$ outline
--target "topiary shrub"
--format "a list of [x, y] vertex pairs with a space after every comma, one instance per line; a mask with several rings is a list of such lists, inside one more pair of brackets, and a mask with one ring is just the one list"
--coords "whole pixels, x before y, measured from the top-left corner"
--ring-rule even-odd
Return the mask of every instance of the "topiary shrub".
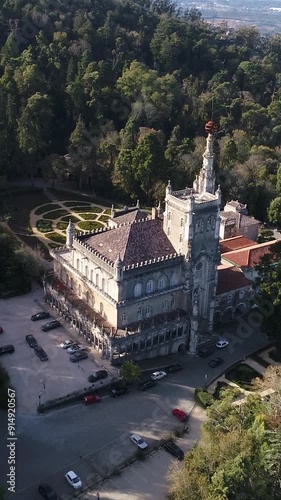
[[85, 220], [95, 220], [97, 217], [98, 216], [92, 213], [79, 213], [79, 216], [83, 218]]
[[66, 240], [66, 238], [60, 234], [55, 232], [51, 232], [53, 233], [46, 234], [46, 237], [51, 240], [62, 244], [65, 244]]
[[55, 203], [50, 203], [38, 207], [35, 211], [35, 215], [40, 215], [51, 210], [59, 209], [61, 208], [60, 205], [59, 205]]
[[44, 233], [52, 231], [52, 221], [48, 220], [40, 219], [36, 222], [36, 227], [40, 232]]
[[70, 219], [72, 220], [70, 221], [74, 223], [79, 221], [80, 219], [77, 217], [73, 215], [69, 214], [68, 216], [61, 217], [61, 221], [69, 222], [69, 218]]
[[66, 210], [62, 209], [61, 210], [57, 210], [49, 212], [48, 212], [45, 214], [43, 216], [44, 219], [49, 219], [54, 220], [61, 217], [66, 215], [70, 213]]
[[62, 230], [66, 230], [68, 226], [68, 223], [66, 222], [61, 222], [61, 221], [56, 224], [57, 229]]
[[96, 229], [100, 229], [100, 228], [104, 227], [101, 223], [94, 221], [83, 221], [85, 222], [81, 222], [78, 224], [78, 228], [82, 230], [88, 231], [92, 231]]
[[212, 404], [214, 400], [213, 396], [210, 394], [209, 394], [207, 390], [202, 388], [196, 388], [194, 394], [195, 401], [203, 408], [206, 408]]

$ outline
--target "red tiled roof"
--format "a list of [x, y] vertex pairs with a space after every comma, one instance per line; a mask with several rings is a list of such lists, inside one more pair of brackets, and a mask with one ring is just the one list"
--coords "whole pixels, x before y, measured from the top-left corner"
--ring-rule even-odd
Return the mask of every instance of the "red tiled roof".
[[248, 248], [226, 253], [222, 255], [222, 260], [227, 260], [240, 267], [252, 268], [259, 263], [261, 258], [266, 254], [270, 253], [270, 249], [271, 245], [276, 243], [275, 239], [274, 241], [258, 244]]
[[218, 269], [218, 276], [217, 295], [218, 295], [234, 290], [242, 288], [246, 286], [252, 285], [252, 282], [246, 278], [241, 270], [234, 266], [226, 269]]
[[114, 217], [115, 218], [111, 218], [112, 221], [117, 224], [129, 223], [146, 218], [147, 218], [148, 214], [140, 209], [136, 208], [136, 209], [131, 210], [126, 213], [125, 214], [122, 210], [120, 214], [117, 212]]
[[162, 228], [162, 221], [158, 219], [146, 219], [146, 220], [116, 227], [104, 232], [91, 235], [87, 237], [84, 236], [80, 237], [82, 241], [100, 253], [104, 257], [113, 262], [116, 261], [119, 255], [125, 266], [131, 265], [167, 255], [176, 254], [175, 250]]
[[244, 236], [241, 235], [223, 240], [220, 241], [220, 248], [221, 254], [223, 254], [227, 252], [231, 252], [235, 250], [241, 249], [245, 247], [249, 247], [255, 245], [255, 241], [249, 239]]

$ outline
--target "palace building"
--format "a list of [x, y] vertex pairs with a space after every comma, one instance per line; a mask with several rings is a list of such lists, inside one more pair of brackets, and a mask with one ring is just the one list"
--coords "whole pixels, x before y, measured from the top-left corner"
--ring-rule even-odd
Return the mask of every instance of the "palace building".
[[[232, 317], [243, 314], [249, 309], [252, 295], [252, 283], [234, 264], [228, 263], [221, 264], [220, 239], [221, 215], [221, 189], [215, 186], [214, 158], [213, 147], [216, 126], [212, 121], [206, 124], [207, 138], [202, 167], [191, 188], [174, 191], [169, 181], [166, 190], [165, 207], [162, 215], [160, 206], [153, 208], [151, 217], [138, 206], [120, 211], [112, 209], [111, 218], [107, 228], [91, 233], [76, 235], [74, 226], [70, 221], [67, 231], [67, 246], [51, 251], [54, 262], [54, 278], [44, 283], [46, 300], [54, 307], [84, 335], [90, 343], [114, 363], [126, 359], [142, 359], [168, 354], [187, 349], [192, 354], [196, 354], [199, 344], [211, 340], [214, 330], [214, 319], [222, 320], [225, 311], [231, 310]], [[240, 214], [233, 206], [233, 212]]]

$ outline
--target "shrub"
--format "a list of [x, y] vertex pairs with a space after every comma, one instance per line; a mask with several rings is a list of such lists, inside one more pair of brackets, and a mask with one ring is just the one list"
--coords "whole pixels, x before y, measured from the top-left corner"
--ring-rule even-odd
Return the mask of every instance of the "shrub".
[[77, 206], [74, 211], [77, 213], [81, 212], [85, 212], [100, 213], [104, 210], [103, 209], [99, 207], [93, 206]]
[[62, 244], [65, 244], [66, 240], [66, 238], [60, 234], [55, 232], [54, 232], [47, 234], [46, 237], [51, 240]]
[[95, 220], [97, 216], [98, 215], [96, 215], [92, 213], [80, 213], [79, 216], [83, 218], [85, 220]]
[[102, 215], [99, 217], [99, 221], [105, 222], [107, 223], [109, 219], [110, 218], [106, 215]]
[[60, 205], [59, 205], [55, 203], [50, 203], [38, 207], [35, 211], [36, 216], [37, 215], [40, 215], [51, 210], [59, 209], [61, 208]]
[[40, 219], [36, 222], [36, 227], [39, 231], [44, 233], [52, 231], [52, 221], [48, 220]]
[[68, 226], [68, 223], [66, 222], [61, 222], [61, 221], [56, 224], [57, 229], [64, 230], [66, 230]]
[[254, 390], [251, 383], [253, 379], [257, 377], [262, 378], [262, 375], [255, 370], [251, 367], [245, 364], [240, 364], [226, 371], [225, 375], [226, 379], [231, 381], [235, 383], [243, 388], [247, 390]]
[[77, 207], [77, 206], [79, 207], [83, 205], [91, 205], [91, 203], [89, 202], [80, 201], [82, 202], [74, 201], [67, 201], [62, 203], [67, 207]]
[[70, 218], [73, 223], [75, 222], [78, 222], [80, 219], [77, 217], [71, 214], [70, 214], [67, 216], [61, 217], [61, 221], [69, 222], [69, 220]]
[[101, 223], [94, 221], [83, 221], [85, 222], [81, 222], [78, 224], [78, 228], [82, 230], [88, 231], [92, 231], [96, 229], [100, 229], [100, 228], [104, 227]]
[[44, 219], [49, 219], [53, 220], [66, 215], [69, 213], [67, 210], [61, 209], [62, 210], [57, 210], [49, 212], [48, 212], [45, 214], [43, 216]]
[[196, 388], [194, 394], [195, 400], [201, 407], [206, 408], [212, 404], [214, 400], [213, 396], [210, 394], [209, 394], [207, 390], [202, 388]]

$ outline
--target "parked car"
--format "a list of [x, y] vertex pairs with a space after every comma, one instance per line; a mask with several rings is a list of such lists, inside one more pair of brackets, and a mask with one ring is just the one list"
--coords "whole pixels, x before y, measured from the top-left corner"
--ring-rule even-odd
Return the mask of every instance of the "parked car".
[[42, 311], [40, 312], [39, 312], [31, 316], [31, 320], [34, 321], [45, 319], [49, 318], [50, 316], [50, 314], [48, 312]]
[[228, 344], [229, 346], [229, 341], [225, 340], [226, 339], [222, 339], [216, 343], [216, 347], [219, 348], [223, 348], [227, 346]]
[[83, 401], [86, 406], [87, 405], [93, 404], [101, 401], [101, 397], [97, 395], [88, 395], [83, 398]]
[[72, 346], [77, 344], [78, 343], [72, 340], [65, 340], [64, 342], [60, 344], [60, 348], [61, 347], [64, 349], [66, 349]]
[[130, 436], [131, 441], [135, 444], [141, 449], [143, 450], [147, 448], [148, 446], [146, 442], [142, 439], [140, 435], [136, 434], [134, 434]]
[[48, 356], [47, 354], [41, 346], [38, 346], [34, 348], [34, 351], [37, 356], [38, 356], [41, 361], [46, 361], [48, 360]]
[[12, 345], [5, 345], [1, 347], [0, 348], [0, 355], [6, 354], [9, 353], [11, 354], [12, 353], [15, 351], [15, 347]]
[[49, 485], [46, 483], [41, 483], [38, 488], [39, 493], [47, 500], [58, 500], [58, 498], [57, 494], [53, 488]]
[[188, 415], [183, 411], [177, 408], [174, 408], [172, 411], [172, 413], [176, 418], [182, 422], [186, 422], [188, 419]]
[[120, 387], [110, 390], [110, 396], [115, 398], [128, 393], [129, 392], [127, 388], [125, 387]]
[[38, 343], [34, 336], [30, 334], [29, 334], [24, 338], [26, 338], [26, 342], [28, 343], [31, 348], [34, 348], [38, 346]]
[[99, 370], [89, 376], [87, 380], [91, 383], [95, 382], [99, 380], [104, 379], [108, 377], [108, 372], [105, 370]]
[[59, 321], [55, 320], [52, 321], [47, 323], [43, 325], [42, 326], [41, 328], [44, 332], [47, 331], [54, 329], [55, 329], [61, 326], [61, 323]]
[[204, 358], [205, 358], [211, 355], [214, 351], [214, 349], [210, 347], [204, 347], [206, 348], [202, 348], [198, 350], [198, 356]]
[[65, 477], [68, 482], [74, 489], [78, 489], [82, 487], [82, 483], [80, 479], [76, 474], [74, 471], [69, 471], [69, 472], [65, 474]]
[[77, 352], [85, 351], [85, 347], [82, 346], [78, 344], [74, 344], [74, 345], [68, 348], [67, 349], [67, 353], [71, 355], [72, 354], [76, 353]]
[[156, 382], [152, 380], [148, 380], [141, 382], [141, 383], [139, 387], [139, 388], [141, 391], [145, 391], [150, 388], [156, 385]]
[[151, 379], [155, 381], [163, 378], [168, 375], [167, 374], [167, 373], [163, 371], [155, 371], [157, 372], [153, 372], [151, 376]]
[[183, 460], [184, 458], [184, 453], [175, 443], [171, 441], [168, 441], [163, 444], [164, 449], [179, 460]]
[[70, 356], [70, 361], [73, 362], [78, 362], [80, 361], [88, 358], [88, 353], [85, 351], [79, 351], [81, 352], [76, 352]]
[[225, 361], [222, 358], [218, 357], [217, 357], [213, 359], [209, 362], [209, 366], [212, 367], [216, 367], [222, 364]]
[[183, 367], [179, 364], [172, 364], [165, 368], [165, 371], [168, 373], [172, 373], [177, 372], [183, 369]]
[[3, 329], [0, 325], [0, 334], [4, 333], [3, 332]]

